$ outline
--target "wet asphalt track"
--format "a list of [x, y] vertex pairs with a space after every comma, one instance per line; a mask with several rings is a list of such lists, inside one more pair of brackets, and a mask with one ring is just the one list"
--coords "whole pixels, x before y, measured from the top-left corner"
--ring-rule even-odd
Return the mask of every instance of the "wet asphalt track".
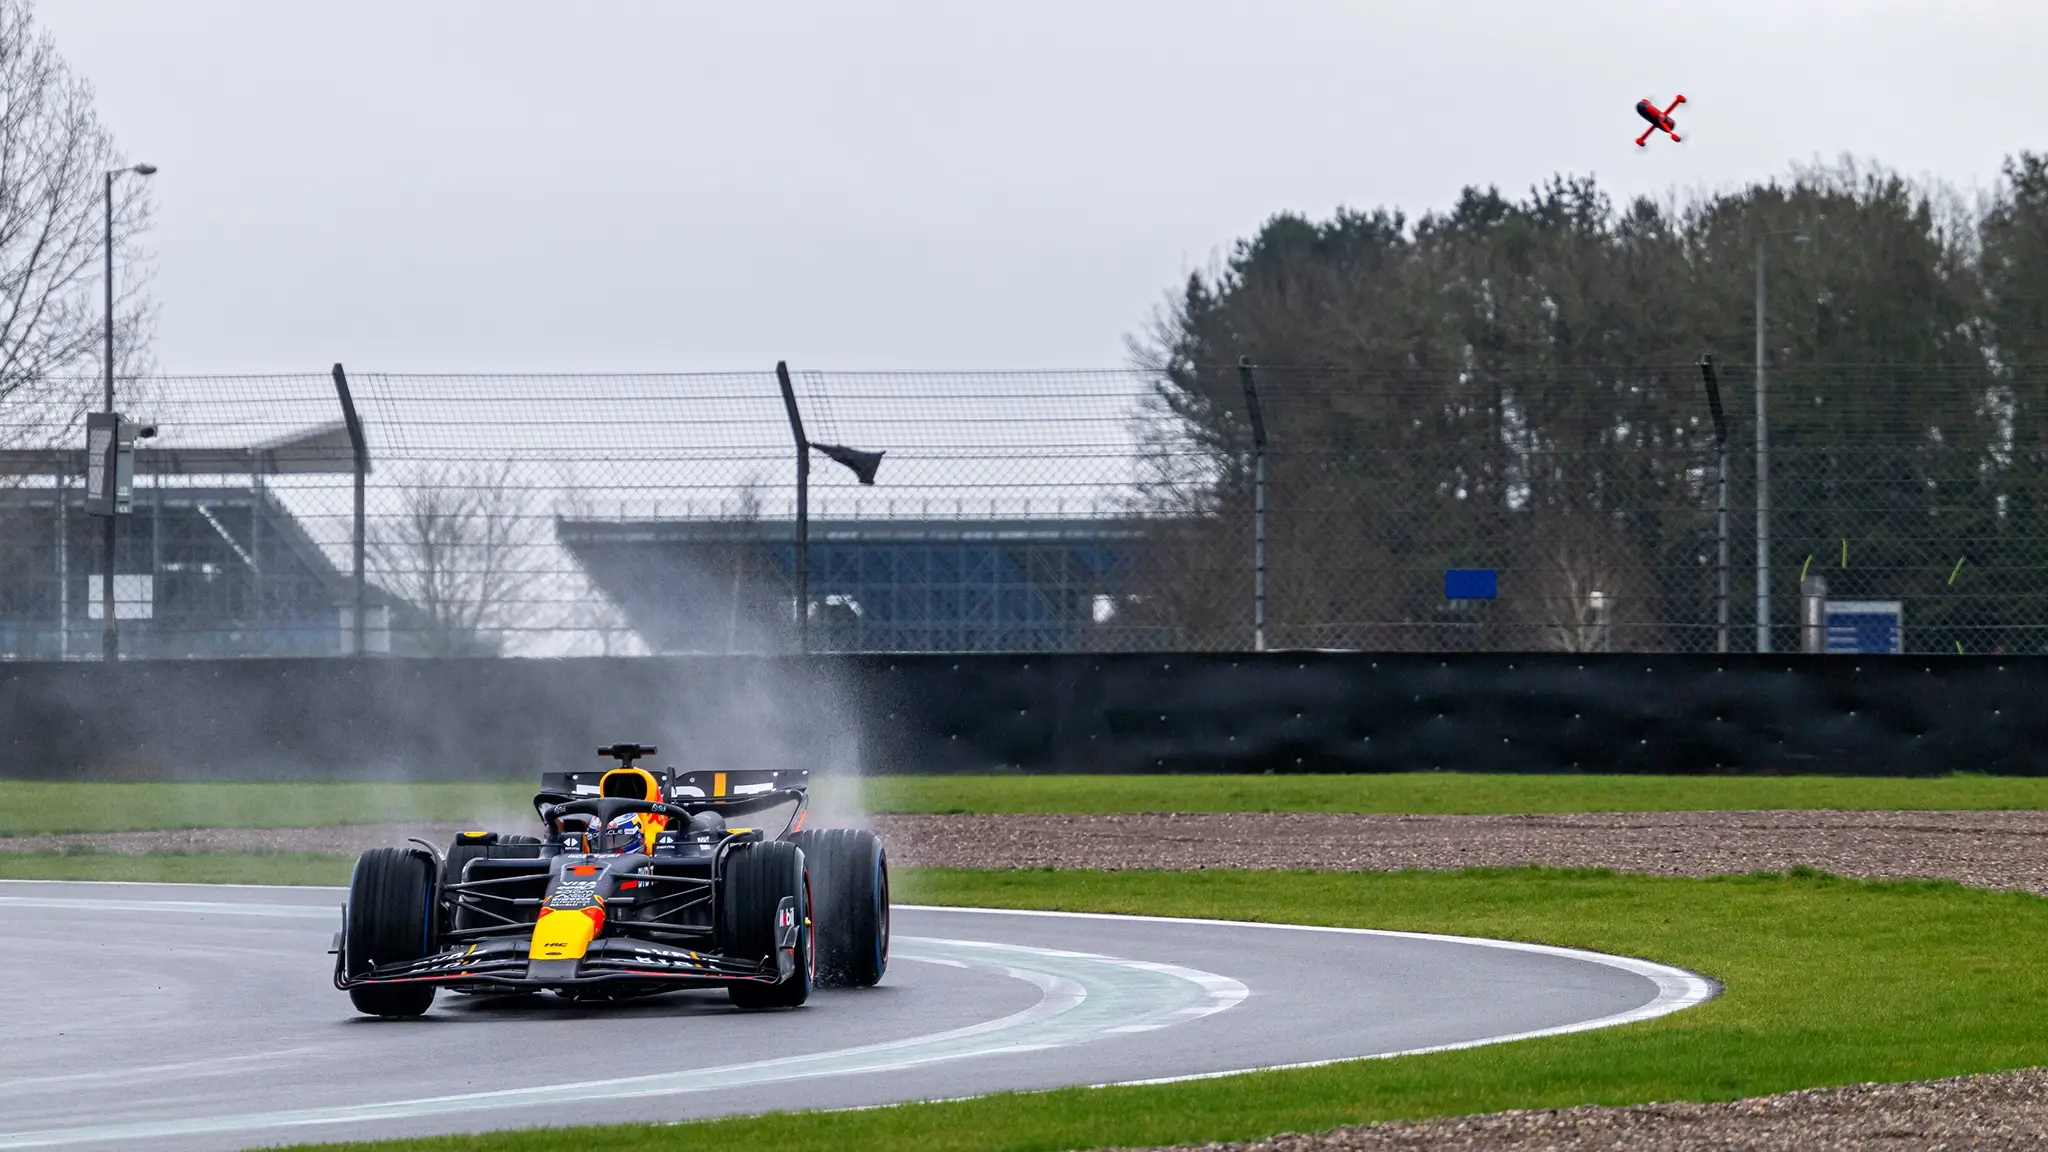
[[846, 1107], [1019, 1089], [1194, 1076], [1257, 1067], [1379, 1055], [1650, 1018], [1710, 997], [1708, 981], [1661, 965], [1534, 947], [1437, 937], [1124, 918], [898, 908], [892, 968], [880, 988], [819, 993], [805, 1009], [741, 1015], [717, 992], [682, 993], [614, 1006], [583, 1007], [545, 997], [518, 1006], [444, 994], [421, 1021], [360, 1018], [331, 986], [328, 948], [343, 893], [335, 889], [0, 882], [0, 1147], [219, 1149], [576, 1122], [668, 1119], [776, 1109]]

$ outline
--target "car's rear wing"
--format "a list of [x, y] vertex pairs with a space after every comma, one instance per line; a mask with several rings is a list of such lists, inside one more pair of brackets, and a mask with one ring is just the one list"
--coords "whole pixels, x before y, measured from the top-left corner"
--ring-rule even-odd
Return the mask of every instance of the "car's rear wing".
[[[557, 795], [572, 799], [600, 796], [600, 781], [608, 769], [595, 769], [587, 771], [544, 772], [541, 777], [541, 789], [543, 793]], [[646, 768], [658, 781], [665, 796], [670, 794], [675, 786], [673, 769]]]
[[805, 770], [742, 770], [738, 771], [697, 771], [681, 773], [672, 783], [664, 782], [665, 793], [676, 803], [700, 799], [720, 800], [745, 798], [773, 792], [807, 791], [809, 772]]
[[[648, 769], [660, 785], [664, 797], [673, 803], [720, 808], [738, 807], [753, 808], [763, 799], [788, 800], [791, 793], [808, 793], [808, 770], [752, 770], [675, 772], [672, 768]], [[540, 800], [551, 802], [597, 796], [605, 770], [542, 773]]]

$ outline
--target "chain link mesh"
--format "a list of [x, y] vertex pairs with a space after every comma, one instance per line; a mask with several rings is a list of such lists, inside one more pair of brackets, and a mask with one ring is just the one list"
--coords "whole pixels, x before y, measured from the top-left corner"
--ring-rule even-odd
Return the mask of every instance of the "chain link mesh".
[[[799, 549], [797, 450], [776, 374], [348, 377], [372, 464], [363, 481], [362, 645], [395, 655], [527, 655], [817, 651], [1137, 651], [1250, 649], [1257, 642], [1256, 451], [1238, 365], [1198, 365], [1168, 371], [790, 374], [809, 443], [808, 549]], [[1721, 588], [1718, 450], [1697, 365], [1603, 373], [1378, 373], [1260, 366], [1250, 371], [1265, 419], [1265, 646], [1406, 651], [1745, 651], [1758, 648], [1756, 372], [1740, 364], [1720, 368], [1730, 415], [1726, 599]], [[1779, 651], [1801, 647], [1801, 582], [1819, 578], [1829, 600], [1898, 602], [1904, 652], [2048, 652], [2048, 372], [1785, 366], [1769, 371], [1768, 642]], [[160, 429], [138, 452], [133, 512], [117, 520], [115, 615], [123, 656], [333, 655], [356, 646], [355, 459], [330, 375], [123, 379], [118, 407]], [[19, 386], [0, 409], [0, 655], [21, 660], [99, 657], [104, 522], [83, 511], [83, 413], [100, 407], [96, 379]], [[1496, 600], [1447, 600], [1446, 569], [1494, 569]], [[863, 452], [883, 452], [869, 486], [855, 474]]]

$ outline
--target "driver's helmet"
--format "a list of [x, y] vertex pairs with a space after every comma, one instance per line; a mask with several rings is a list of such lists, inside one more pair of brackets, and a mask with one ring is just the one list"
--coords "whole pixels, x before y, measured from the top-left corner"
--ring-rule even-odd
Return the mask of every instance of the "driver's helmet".
[[646, 838], [639, 818], [632, 813], [615, 818], [592, 835], [592, 851], [600, 854], [636, 852], [643, 850]]
[[[592, 850], [601, 853], [652, 852], [656, 835], [669, 824], [667, 816], [654, 813], [629, 813], [614, 818], [593, 835]], [[607, 771], [600, 781], [600, 795], [660, 802], [664, 799], [659, 779], [645, 769], [628, 766]]]

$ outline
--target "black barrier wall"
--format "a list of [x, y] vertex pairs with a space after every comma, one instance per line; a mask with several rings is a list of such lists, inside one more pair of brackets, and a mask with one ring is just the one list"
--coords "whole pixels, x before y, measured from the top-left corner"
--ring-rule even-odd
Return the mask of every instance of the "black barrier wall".
[[659, 744], [662, 762], [699, 767], [798, 766], [885, 774], [1017, 769], [1050, 772], [1275, 771], [1356, 772], [1453, 770], [1515, 772], [1939, 774], [1954, 771], [2033, 775], [2048, 772], [2047, 659], [1979, 657], [1388, 655], [1319, 652], [1258, 654], [837, 657], [685, 657], [554, 660], [258, 660], [0, 665], [0, 774], [21, 778], [532, 778], [539, 770], [591, 760], [598, 745], [625, 739]]

